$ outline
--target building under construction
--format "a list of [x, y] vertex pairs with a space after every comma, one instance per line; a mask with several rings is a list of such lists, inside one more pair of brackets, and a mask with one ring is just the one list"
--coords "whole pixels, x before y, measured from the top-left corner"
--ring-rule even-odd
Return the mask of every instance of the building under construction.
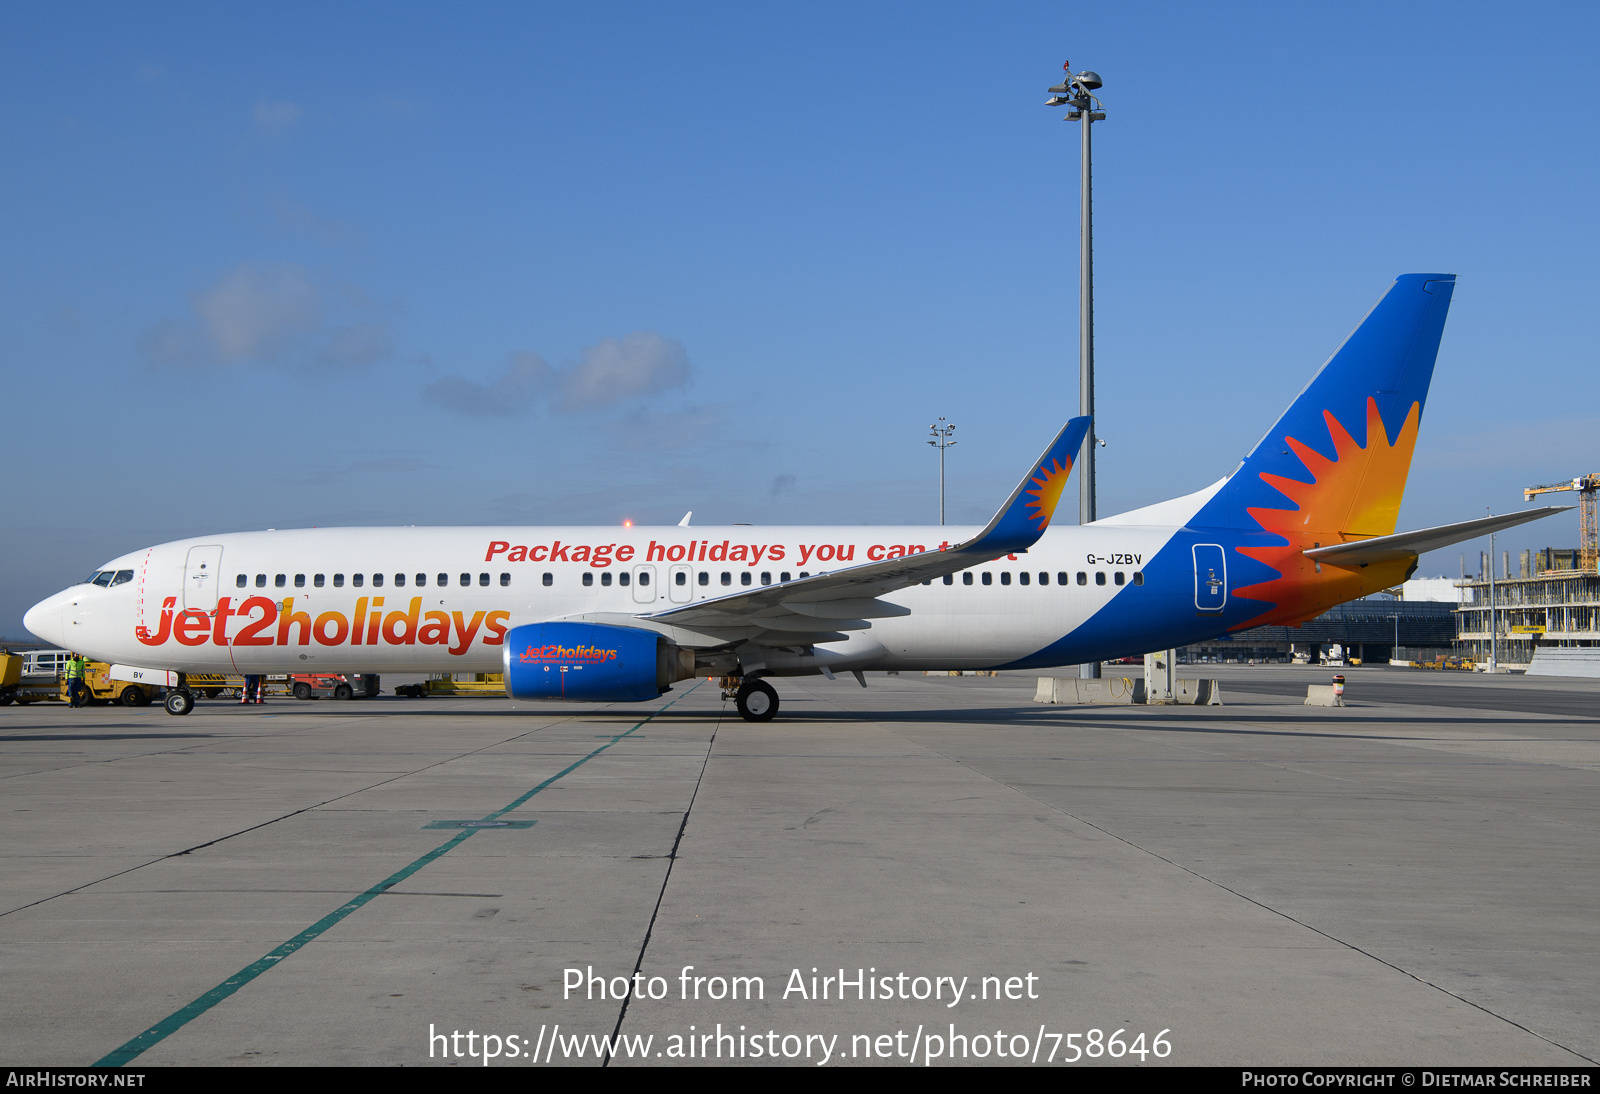
[[1600, 508], [1600, 474], [1591, 474], [1525, 489], [1525, 501], [1547, 493], [1576, 493], [1580, 512], [1580, 545], [1575, 551], [1549, 548], [1536, 552], [1522, 551], [1518, 576], [1512, 578], [1509, 551], [1496, 560], [1491, 553], [1481, 555], [1478, 577], [1461, 582], [1461, 603], [1457, 610], [1457, 649], [1476, 663], [1529, 664], [1540, 647], [1589, 648], [1600, 646], [1596, 609], [1600, 604]]
[[[1600, 575], [1591, 564], [1586, 568], [1583, 549], [1547, 549], [1535, 552], [1522, 551], [1518, 576], [1511, 577], [1509, 552], [1502, 555], [1499, 566], [1486, 554], [1480, 556], [1479, 575], [1461, 581], [1462, 600], [1456, 611], [1456, 643], [1463, 656], [1481, 664], [1490, 661], [1491, 646], [1500, 665], [1528, 664], [1539, 647], [1600, 647]], [[1495, 640], [1491, 643], [1491, 615]]]

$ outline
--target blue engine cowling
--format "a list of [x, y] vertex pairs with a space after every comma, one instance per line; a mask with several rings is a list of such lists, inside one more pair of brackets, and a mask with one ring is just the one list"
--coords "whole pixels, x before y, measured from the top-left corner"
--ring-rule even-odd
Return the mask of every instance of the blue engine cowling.
[[606, 702], [651, 700], [666, 691], [672, 681], [683, 677], [674, 674], [677, 653], [664, 637], [654, 632], [630, 627], [594, 623], [554, 622], [516, 626], [507, 634], [503, 656], [505, 691], [514, 698]]

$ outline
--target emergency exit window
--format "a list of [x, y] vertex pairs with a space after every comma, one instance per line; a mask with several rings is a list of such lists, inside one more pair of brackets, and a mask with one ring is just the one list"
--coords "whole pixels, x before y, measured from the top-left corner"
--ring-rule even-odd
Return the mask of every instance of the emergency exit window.
[[304, 588], [306, 583], [306, 576], [303, 574], [296, 574], [294, 580], [294, 584], [296, 588]]
[[286, 587], [286, 575], [280, 573], [275, 576], [274, 583], [275, 587], [280, 588]]
[[314, 587], [321, 588], [325, 586], [325, 574], [318, 574], [314, 575], [313, 582]]
[[247, 575], [243, 574], [239, 574], [236, 578], [236, 587], [241, 588], [247, 587], [248, 581]]
[[255, 578], [255, 586], [258, 588], [262, 588], [266, 587], [267, 579], [267, 575], [263, 574], [257, 574]]

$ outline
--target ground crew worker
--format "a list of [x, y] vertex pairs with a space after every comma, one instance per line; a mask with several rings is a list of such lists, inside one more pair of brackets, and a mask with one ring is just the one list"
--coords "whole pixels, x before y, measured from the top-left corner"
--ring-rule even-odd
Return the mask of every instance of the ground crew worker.
[[67, 663], [66, 672], [70, 707], [77, 708], [87, 704], [87, 694], [83, 679], [88, 661], [73, 651]]
[[240, 704], [247, 704], [253, 703], [258, 704], [263, 703], [263, 694], [264, 676], [256, 674], [245, 674], [244, 679], [244, 686], [241, 690]]

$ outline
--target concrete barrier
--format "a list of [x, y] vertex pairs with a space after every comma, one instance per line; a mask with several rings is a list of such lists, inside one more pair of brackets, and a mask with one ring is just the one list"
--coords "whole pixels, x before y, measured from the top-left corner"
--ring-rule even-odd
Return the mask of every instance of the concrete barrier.
[[1306, 698], [1304, 702], [1306, 706], [1339, 707], [1344, 706], [1341, 694], [1336, 694], [1336, 688], [1332, 685], [1308, 685]]
[[[1079, 678], [1039, 677], [1034, 702], [1053, 704], [1131, 705], [1146, 703], [1145, 681], [1127, 678], [1106, 678], [1098, 680], [1086, 680]], [[1181, 679], [1176, 682], [1175, 703], [1191, 705], [1223, 705], [1218, 681], [1214, 679]]]
[[1179, 679], [1177, 683], [1177, 702], [1181, 704], [1204, 705], [1223, 705], [1220, 693], [1220, 681], [1213, 679]]
[[[1135, 681], [1128, 678], [1107, 678], [1096, 680], [1088, 680], [1072, 677], [1066, 678], [1040, 677], [1034, 701], [1039, 703], [1125, 705], [1135, 703]], [[1137, 690], [1142, 690], [1142, 683]]]
[[1548, 676], [1600, 678], [1600, 648], [1589, 647], [1566, 648], [1541, 646], [1535, 652], [1525, 675], [1532, 676]]

